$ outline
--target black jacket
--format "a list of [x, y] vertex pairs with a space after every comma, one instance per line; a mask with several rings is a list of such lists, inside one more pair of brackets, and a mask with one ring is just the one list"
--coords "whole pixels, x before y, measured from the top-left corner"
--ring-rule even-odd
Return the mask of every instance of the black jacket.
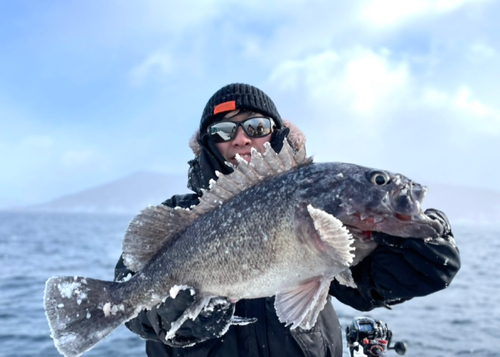
[[[342, 342], [341, 328], [332, 304], [327, 304], [320, 314], [316, 324], [311, 330], [291, 329], [278, 321], [274, 306], [274, 298], [267, 298], [239, 301], [235, 306], [229, 303], [215, 306], [212, 312], [185, 323], [173, 339], [166, 340], [165, 335], [170, 323], [179, 317], [192, 300], [188, 293], [173, 300], [169, 298], [160, 306], [149, 311], [144, 311], [126, 324], [130, 330], [146, 339], [146, 352], [149, 357], [172, 356], [200, 357], [209, 356], [283, 356], [342, 357]], [[394, 305], [418, 296], [423, 296], [447, 287], [460, 267], [460, 258], [445, 214], [435, 210], [429, 210], [428, 215], [441, 221], [446, 228], [443, 236], [426, 244], [422, 239], [400, 238], [380, 234], [374, 237], [379, 245], [369, 256], [350, 270], [358, 287], [354, 289], [340, 284], [335, 280], [331, 284], [330, 295], [335, 296], [338, 300], [359, 310], [367, 311], [377, 307]], [[217, 168], [210, 154], [205, 151], [190, 163], [189, 187], [199, 193], [201, 187], [205, 187]], [[175, 195], [163, 203], [171, 207], [179, 206], [186, 208], [198, 204], [198, 194]], [[225, 334], [218, 338], [228, 324], [233, 312], [236, 316], [257, 318], [256, 322], [242, 326], [231, 325]], [[121, 259], [116, 266], [115, 276], [117, 281], [130, 273]], [[283, 132], [279, 139], [283, 139], [289, 132]]]

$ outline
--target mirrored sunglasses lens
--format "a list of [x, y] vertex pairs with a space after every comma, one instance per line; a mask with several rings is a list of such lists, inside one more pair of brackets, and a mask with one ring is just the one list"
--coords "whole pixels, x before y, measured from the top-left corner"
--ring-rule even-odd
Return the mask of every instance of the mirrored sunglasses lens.
[[232, 122], [220, 122], [222, 123], [217, 123], [211, 126], [209, 130], [209, 132], [215, 142], [223, 142], [228, 141], [232, 139], [235, 132], [236, 124]]
[[252, 118], [243, 122], [242, 125], [247, 135], [251, 137], [261, 137], [269, 135], [272, 131], [270, 119], [266, 118]]

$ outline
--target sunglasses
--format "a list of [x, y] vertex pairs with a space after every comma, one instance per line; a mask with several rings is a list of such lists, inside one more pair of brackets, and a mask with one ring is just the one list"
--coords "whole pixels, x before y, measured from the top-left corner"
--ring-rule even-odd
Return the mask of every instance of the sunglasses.
[[240, 126], [241, 126], [246, 135], [251, 138], [257, 138], [264, 137], [272, 133], [275, 126], [273, 120], [267, 117], [253, 117], [239, 122], [227, 121], [218, 122], [211, 125], [207, 128], [207, 132], [215, 142], [219, 143], [222, 142], [226, 142], [234, 139]]

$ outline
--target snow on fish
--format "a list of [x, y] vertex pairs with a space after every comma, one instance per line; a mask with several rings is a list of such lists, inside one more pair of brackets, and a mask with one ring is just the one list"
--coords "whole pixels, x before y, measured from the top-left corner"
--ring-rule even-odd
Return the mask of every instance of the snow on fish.
[[194, 303], [170, 328], [166, 337], [172, 336], [186, 319], [195, 319], [213, 297], [226, 297], [232, 301], [276, 296], [275, 307], [280, 321], [294, 328], [309, 329], [313, 327], [320, 312], [326, 304], [330, 282], [335, 279], [346, 285], [355, 286], [349, 269], [376, 248], [369, 232], [378, 231], [401, 237], [429, 238], [439, 235], [440, 226], [422, 213], [421, 202], [427, 189], [402, 175], [345, 163], [315, 163], [306, 156], [304, 147], [297, 151], [292, 150], [286, 140], [279, 155], [267, 144], [265, 154], [260, 154], [253, 148], [250, 164], [241, 158], [233, 173], [220, 176], [202, 196], [199, 204], [190, 209], [172, 208], [162, 205], [147, 207], [130, 222], [123, 241], [123, 254], [125, 265], [136, 274], [122, 282], [103, 281], [84, 277], [52, 277], [46, 283], [44, 306], [54, 342], [59, 352], [68, 357], [78, 356], [91, 348], [120, 325], [176, 294], [181, 289], [189, 288], [195, 297]]

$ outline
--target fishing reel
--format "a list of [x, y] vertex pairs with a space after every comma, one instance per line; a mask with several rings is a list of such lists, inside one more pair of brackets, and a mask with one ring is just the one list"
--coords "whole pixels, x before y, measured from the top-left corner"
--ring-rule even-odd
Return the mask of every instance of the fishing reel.
[[383, 324], [382, 321], [373, 319], [368, 317], [358, 317], [353, 319], [352, 324], [346, 328], [346, 338], [349, 348], [351, 357], [363, 357], [386, 356], [386, 351], [393, 349], [400, 355], [404, 355], [406, 352], [406, 345], [402, 342], [396, 342], [394, 346], [390, 346], [393, 332], [388, 329], [387, 324]]

